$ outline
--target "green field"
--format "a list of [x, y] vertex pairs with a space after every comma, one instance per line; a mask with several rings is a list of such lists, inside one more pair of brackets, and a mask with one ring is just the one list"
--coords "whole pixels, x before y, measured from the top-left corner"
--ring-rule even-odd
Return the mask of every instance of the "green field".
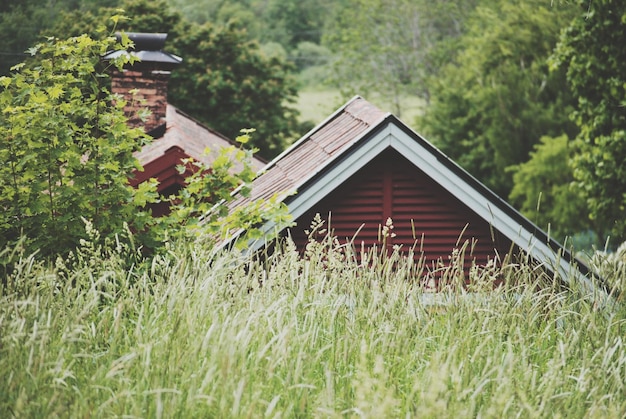
[[[298, 99], [296, 106], [300, 113], [300, 121], [311, 121], [317, 125], [329, 116], [349, 99], [342, 99], [340, 93], [335, 90], [323, 87], [317, 88], [307, 87], [299, 92]], [[413, 126], [416, 117], [421, 114], [423, 107], [423, 100], [416, 97], [407, 97], [402, 100], [403, 112], [400, 117], [408, 126]], [[374, 98], [365, 97], [366, 100], [370, 101], [384, 111], [392, 112], [391, 108], [382, 98], [372, 97]]]
[[339, 93], [335, 91], [327, 89], [313, 89], [309, 88], [299, 92], [298, 99], [296, 106], [300, 113], [300, 121], [310, 121], [317, 125], [329, 116], [344, 103]]
[[[538, 279], [538, 271], [528, 266], [505, 266], [501, 270], [474, 270], [472, 294], [447, 291], [435, 295], [424, 291], [415, 280], [417, 267], [398, 259], [373, 258], [365, 267], [352, 261], [351, 255], [329, 242], [312, 244], [305, 258], [289, 246], [260, 262], [233, 252], [211, 257], [208, 250], [186, 244], [173, 245], [170, 252], [141, 265], [134, 264], [132, 252], [121, 245], [106, 251], [86, 244], [72, 261], [49, 266], [35, 258], [14, 253], [15, 270], [2, 282], [0, 307], [0, 417], [359, 417], [496, 418], [509, 417], [618, 418], [626, 416], [626, 314], [623, 302], [611, 308], [600, 307], [581, 297], [576, 290], [566, 291]], [[513, 285], [493, 291], [489, 284], [495, 274]]]

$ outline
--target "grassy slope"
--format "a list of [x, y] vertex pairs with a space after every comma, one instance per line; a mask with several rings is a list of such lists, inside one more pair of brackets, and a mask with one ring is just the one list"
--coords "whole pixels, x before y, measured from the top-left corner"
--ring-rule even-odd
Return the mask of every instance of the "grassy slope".
[[[204, 250], [183, 247], [143, 268], [124, 269], [123, 258], [115, 254], [105, 257], [86, 248], [75, 269], [52, 270], [26, 257], [1, 293], [0, 308], [0, 415], [23, 417], [73, 416], [202, 417], [292, 417], [296, 416], [441, 417], [623, 417], [626, 412], [626, 353], [623, 340], [626, 330], [623, 306], [616, 312], [598, 310], [572, 293], [561, 293], [549, 288], [535, 293], [526, 288], [492, 293], [492, 298], [462, 299], [450, 294], [455, 303], [445, 306], [425, 305], [423, 290], [402, 276], [410, 268], [400, 263], [392, 273], [387, 262], [364, 270], [346, 261], [344, 253], [314, 250], [305, 261], [291, 248], [272, 257], [265, 266], [231, 253], [211, 260]], [[521, 281], [537, 274], [523, 267], [512, 267], [504, 273]], [[487, 272], [481, 277], [488, 280], [494, 272]]]

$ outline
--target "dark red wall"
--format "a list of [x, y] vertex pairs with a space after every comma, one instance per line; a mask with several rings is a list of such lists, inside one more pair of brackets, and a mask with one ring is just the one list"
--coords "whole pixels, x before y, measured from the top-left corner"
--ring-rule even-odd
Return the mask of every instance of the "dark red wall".
[[158, 183], [157, 190], [164, 199], [161, 202], [149, 205], [153, 216], [159, 217], [170, 213], [170, 205], [166, 198], [177, 193], [185, 184], [185, 178], [189, 176], [192, 172], [192, 168], [188, 165], [188, 169], [185, 173], [180, 173], [177, 167], [183, 164], [183, 160], [190, 157], [180, 148], [174, 145], [162, 155], [145, 165], [142, 171], [134, 171], [133, 176], [129, 181], [131, 186], [136, 187], [141, 183], [152, 178], [157, 179]]
[[490, 229], [489, 224], [480, 218], [458, 199], [444, 189], [395, 151], [388, 149], [296, 221], [297, 225], [291, 229], [291, 236], [302, 250], [308, 240], [304, 230], [309, 228], [312, 219], [318, 212], [326, 221], [331, 213], [330, 225], [335, 234], [343, 243], [352, 238], [359, 228], [364, 224], [353, 244], [359, 249], [362, 243], [367, 247], [377, 244], [380, 248], [379, 231], [389, 217], [393, 220], [395, 237], [387, 239], [390, 245], [400, 245], [406, 250], [415, 245], [417, 259], [423, 255], [426, 266], [431, 267], [439, 260], [447, 262], [453, 250], [462, 246], [467, 241], [474, 244], [470, 256], [470, 248], [466, 252], [465, 264], [467, 268], [473, 259], [482, 266], [496, 254], [495, 249], [503, 257], [510, 251], [511, 242]]

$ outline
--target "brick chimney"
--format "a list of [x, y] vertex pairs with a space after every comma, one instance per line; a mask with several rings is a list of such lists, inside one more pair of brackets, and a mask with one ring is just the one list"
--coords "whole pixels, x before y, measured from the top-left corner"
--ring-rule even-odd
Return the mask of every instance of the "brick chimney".
[[[103, 57], [106, 61], [124, 54], [131, 54], [141, 60], [128, 65], [121, 71], [114, 69], [111, 74], [112, 80], [112, 93], [120, 95], [127, 99], [127, 103], [124, 109], [129, 118], [129, 125], [133, 127], [139, 127], [143, 126], [146, 133], [150, 133], [156, 130], [161, 131], [165, 126], [165, 120], [167, 104], [167, 87], [172, 69], [182, 62], [181, 57], [162, 51], [168, 34], [162, 33], [127, 33], [128, 37], [134, 42], [134, 50], [126, 51], [116, 51], [108, 53]], [[138, 113], [146, 109], [151, 112], [147, 120], [142, 121]], [[135, 88], [137, 93], [131, 93]]]

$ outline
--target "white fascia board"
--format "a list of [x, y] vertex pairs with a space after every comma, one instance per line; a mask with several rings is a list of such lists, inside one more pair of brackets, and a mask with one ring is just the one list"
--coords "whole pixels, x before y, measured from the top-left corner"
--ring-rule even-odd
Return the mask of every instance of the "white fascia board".
[[288, 206], [293, 218], [296, 219], [302, 215], [317, 203], [345, 182], [375, 157], [391, 145], [393, 139], [387, 127], [359, 147], [345, 159], [333, 168], [320, 179], [305, 190], [298, 193]]
[[[491, 204], [484, 196], [468, 185], [466, 181], [461, 178], [437, 159], [433, 154], [400, 129], [394, 126], [392, 130], [393, 141], [390, 146], [410, 161], [418, 168], [423, 171], [436, 182], [475, 212], [486, 221], [495, 227], [503, 234], [517, 244], [525, 248], [534, 242], [534, 236], [511, 218], [495, 205]], [[521, 239], [527, 243], [522, 243]]]

